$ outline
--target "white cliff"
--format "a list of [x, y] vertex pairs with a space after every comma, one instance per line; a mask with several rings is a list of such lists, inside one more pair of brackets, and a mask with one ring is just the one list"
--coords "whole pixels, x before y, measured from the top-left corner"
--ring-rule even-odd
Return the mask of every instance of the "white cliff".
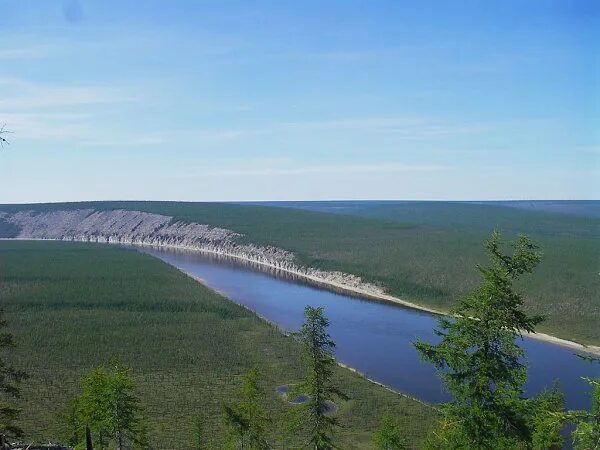
[[46, 212], [22, 211], [14, 213], [0, 213], [0, 219], [12, 224], [19, 229], [18, 239], [41, 239], [160, 246], [193, 250], [232, 257], [267, 266], [301, 276], [314, 281], [375, 295], [384, 295], [384, 290], [378, 286], [364, 282], [357, 276], [340, 272], [325, 271], [301, 266], [297, 263], [293, 254], [285, 250], [275, 247], [239, 243], [240, 234], [230, 230], [202, 224], [177, 221], [168, 216], [137, 211], [120, 210], [98, 211], [91, 209], [70, 210]]

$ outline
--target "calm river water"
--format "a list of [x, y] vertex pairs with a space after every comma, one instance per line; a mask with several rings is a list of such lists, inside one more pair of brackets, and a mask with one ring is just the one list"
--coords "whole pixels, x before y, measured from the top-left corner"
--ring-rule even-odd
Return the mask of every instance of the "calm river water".
[[[432, 330], [437, 325], [435, 316], [405, 307], [367, 300], [315, 286], [288, 275], [249, 265], [236, 260], [193, 252], [167, 249], [141, 248], [139, 250], [159, 258], [189, 274], [201, 278], [205, 284], [289, 331], [297, 331], [303, 319], [303, 310], [306, 305], [323, 306], [330, 321], [330, 334], [337, 344], [336, 359], [395, 389], [429, 402], [439, 402], [448, 399], [432, 366], [422, 362], [411, 343], [418, 339], [434, 342]], [[600, 376], [600, 365], [592, 365], [575, 357], [571, 349], [531, 339], [524, 339], [523, 345], [527, 352], [529, 368], [529, 380], [526, 387], [527, 394], [538, 393], [557, 379], [566, 395], [568, 408], [589, 408], [588, 385], [582, 380], [582, 376]]]

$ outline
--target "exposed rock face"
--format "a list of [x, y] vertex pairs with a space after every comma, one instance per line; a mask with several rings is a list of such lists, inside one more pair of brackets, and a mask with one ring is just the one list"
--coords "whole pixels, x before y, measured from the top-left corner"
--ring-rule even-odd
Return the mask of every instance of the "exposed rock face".
[[332, 272], [299, 266], [296, 262], [293, 254], [280, 248], [269, 246], [258, 246], [236, 242], [241, 235], [230, 230], [196, 223], [188, 223], [177, 221], [168, 216], [137, 211], [120, 210], [98, 211], [90, 209], [44, 212], [22, 211], [15, 213], [0, 213], [0, 219], [19, 227], [18, 239], [43, 239], [159, 246], [183, 248], [233, 257], [265, 265], [321, 282], [377, 294], [384, 294], [383, 288], [364, 282], [357, 276], [340, 272]]

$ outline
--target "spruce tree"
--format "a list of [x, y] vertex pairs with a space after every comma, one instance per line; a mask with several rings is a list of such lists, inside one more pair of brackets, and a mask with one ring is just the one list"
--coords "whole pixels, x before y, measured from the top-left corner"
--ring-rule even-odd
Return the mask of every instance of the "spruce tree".
[[561, 402], [522, 398], [527, 372], [523, 359], [524, 352], [516, 341], [524, 332], [533, 332], [541, 317], [528, 315], [525, 311], [523, 297], [514, 288], [513, 284], [521, 275], [531, 273], [541, 260], [541, 252], [526, 236], [520, 235], [510, 246], [513, 252], [507, 253], [498, 233], [494, 232], [486, 244], [491, 260], [487, 267], [477, 266], [483, 280], [476, 289], [459, 300], [452, 316], [439, 319], [439, 329], [434, 332], [441, 340], [436, 344], [417, 342], [415, 346], [425, 360], [434, 364], [453, 399], [442, 407], [442, 420], [429, 436], [425, 446], [431, 448], [474, 449], [508, 449], [531, 448], [533, 439], [547, 441], [560, 440], [556, 426], [540, 427], [553, 412], [561, 410]]
[[145, 432], [141, 418], [141, 408], [135, 392], [135, 383], [129, 372], [128, 368], [117, 359], [113, 359], [108, 370], [103, 366], [92, 370], [83, 378], [81, 395], [76, 398], [78, 424], [81, 429], [88, 425], [94, 436], [95, 445], [101, 449], [111, 446], [119, 450], [129, 448], [134, 444], [139, 447], [147, 447]]
[[521, 403], [524, 407], [523, 415], [526, 417], [528, 426], [531, 434], [530, 441], [526, 443], [528, 448], [535, 450], [561, 449], [563, 442], [563, 437], [560, 433], [564, 425], [565, 421], [562, 411], [564, 410], [564, 395], [559, 391], [556, 385], [550, 390], [548, 390], [531, 399], [521, 399]]
[[305, 309], [305, 320], [298, 335], [303, 345], [303, 353], [307, 368], [305, 379], [293, 390], [308, 395], [308, 401], [301, 407], [299, 420], [308, 430], [311, 448], [318, 450], [326, 450], [334, 448], [333, 434], [334, 428], [339, 425], [335, 419], [327, 415], [327, 402], [337, 397], [346, 398], [335, 385], [332, 380], [335, 363], [333, 352], [335, 345], [327, 331], [329, 321], [325, 316], [322, 307], [315, 308], [308, 305]]
[[373, 442], [377, 450], [402, 450], [409, 449], [407, 445], [400, 428], [393, 418], [391, 414], [385, 413], [381, 419], [380, 423], [373, 436]]
[[109, 443], [110, 431], [110, 422], [112, 415], [109, 398], [110, 392], [110, 385], [109, 374], [104, 367], [99, 367], [92, 370], [85, 375], [82, 380], [82, 391], [79, 397], [74, 400], [78, 408], [77, 415], [79, 419], [78, 422], [81, 428], [88, 426], [91, 431], [95, 445], [101, 450], [107, 448]]
[[[600, 450], [600, 378], [583, 378], [589, 383], [592, 400], [591, 411], [578, 410], [569, 412], [566, 417], [576, 426], [573, 432], [573, 445], [575, 450]], [[600, 363], [600, 358], [578, 355], [582, 358], [592, 363]]]
[[138, 399], [135, 392], [135, 383], [129, 372], [129, 369], [122, 363], [118, 359], [114, 359], [111, 363], [112, 372], [110, 378], [110, 404], [112, 415], [112, 419], [109, 423], [111, 433], [114, 437], [118, 450], [128, 447], [133, 443], [137, 443], [141, 444], [144, 440], [144, 436], [141, 418], [141, 410]]
[[230, 445], [237, 449], [265, 450], [270, 448], [267, 439], [267, 432], [270, 421], [264, 406], [264, 398], [259, 386], [259, 374], [256, 369], [252, 369], [245, 377], [240, 401], [234, 405], [225, 407], [225, 422], [230, 430]]

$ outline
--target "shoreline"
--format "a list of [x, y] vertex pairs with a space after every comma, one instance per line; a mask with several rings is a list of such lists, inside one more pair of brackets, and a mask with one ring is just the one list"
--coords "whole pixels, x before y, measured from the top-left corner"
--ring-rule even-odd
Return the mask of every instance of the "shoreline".
[[[298, 277], [310, 283], [327, 288], [332, 288], [370, 300], [384, 302], [401, 306], [439, 316], [448, 316], [447, 312], [415, 303], [384, 293], [371, 292], [365, 289], [328, 280], [259, 260], [229, 252], [215, 250], [206, 248], [181, 245], [145, 243], [141, 242], [132, 243], [102, 242], [86, 240], [78, 240], [31, 238], [0, 238], [0, 240], [48, 241], [69, 242], [100, 243], [146, 247], [168, 248], [217, 255], [231, 258], [284, 272]], [[592, 345], [587, 346], [580, 343], [544, 333], [526, 333], [522, 336], [577, 350], [584, 353], [600, 356], [600, 346]], [[200, 281], [192, 277], [196, 281]]]
[[[260, 320], [273, 327], [280, 333], [289, 338], [293, 333], [282, 328], [275, 322], [258, 313], [247, 306], [237, 302], [219, 290], [208, 286], [202, 278], [186, 272], [182, 269], [171, 264], [163, 260], [159, 260], [177, 270], [187, 277], [200, 284], [205, 288], [210, 290], [225, 298], [229, 301], [239, 306], [254, 315]], [[433, 403], [428, 403], [416, 397], [410, 395], [369, 377], [357, 369], [336, 359], [336, 365], [355, 374], [361, 378], [390, 392], [419, 403], [429, 408], [439, 411], [438, 407]]]

